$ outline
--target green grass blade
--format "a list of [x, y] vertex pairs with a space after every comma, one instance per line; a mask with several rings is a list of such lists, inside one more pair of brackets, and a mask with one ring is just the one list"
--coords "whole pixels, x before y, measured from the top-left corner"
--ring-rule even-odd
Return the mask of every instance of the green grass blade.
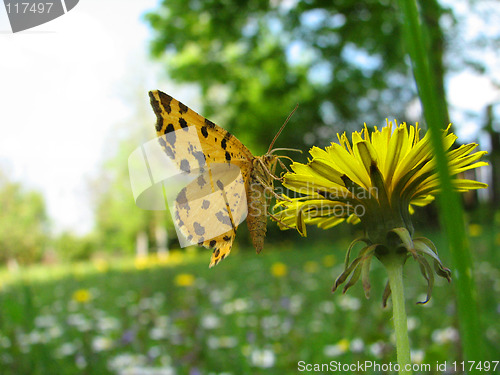
[[452, 256], [454, 279], [456, 284], [458, 311], [460, 323], [460, 329], [465, 360], [481, 360], [482, 333], [480, 326], [477, 302], [477, 295], [472, 275], [473, 262], [466, 234], [462, 205], [457, 194], [453, 190], [445, 151], [442, 144], [441, 133], [442, 128], [447, 125], [443, 109], [439, 107], [438, 93], [431, 77], [430, 64], [424, 43], [422, 29], [415, 0], [399, 0], [400, 9], [402, 13], [406, 47], [411, 58], [414, 75], [423, 109], [425, 119], [431, 133], [431, 138], [435, 153], [442, 191], [438, 198], [441, 220], [446, 232]]

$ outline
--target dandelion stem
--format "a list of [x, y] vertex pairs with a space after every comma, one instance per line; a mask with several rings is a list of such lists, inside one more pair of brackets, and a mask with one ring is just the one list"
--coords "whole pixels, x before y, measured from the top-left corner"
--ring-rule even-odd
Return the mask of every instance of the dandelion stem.
[[392, 257], [390, 258], [386, 258], [383, 262], [388, 274], [391, 291], [393, 310], [393, 318], [396, 337], [397, 359], [399, 366], [399, 374], [412, 374], [411, 367], [411, 362], [409, 340], [407, 326], [407, 318], [405, 308], [403, 274], [403, 263], [399, 257]]

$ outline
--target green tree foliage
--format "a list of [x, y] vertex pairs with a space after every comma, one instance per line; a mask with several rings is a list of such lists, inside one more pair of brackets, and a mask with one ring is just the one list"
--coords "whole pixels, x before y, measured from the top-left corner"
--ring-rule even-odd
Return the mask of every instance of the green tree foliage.
[[[101, 175], [93, 182], [93, 192], [95, 199], [96, 236], [99, 250], [111, 252], [121, 252], [133, 253], [135, 250], [137, 234], [144, 231], [148, 236], [150, 249], [156, 247], [155, 230], [157, 226], [167, 227], [173, 231], [169, 211], [147, 211], [136, 206], [130, 184], [127, 159], [132, 152], [144, 142], [149, 141], [154, 133], [154, 124], [148, 124], [148, 127], [138, 127], [142, 119], [132, 119], [136, 129], [128, 136], [119, 140], [117, 149], [112, 151], [104, 166]], [[141, 134], [141, 129], [149, 129], [148, 134]]]
[[59, 258], [65, 260], [84, 260], [89, 259], [96, 250], [95, 237], [91, 234], [84, 236], [78, 236], [70, 232], [64, 232], [53, 240], [53, 246]]
[[404, 108], [414, 95], [413, 84], [403, 55], [400, 28], [392, 2], [375, 0], [360, 1], [323, 1], [319, 0], [275, 1], [250, 0], [237, 2], [190, 0], [164, 0], [156, 11], [145, 16], [155, 32], [152, 48], [153, 56], [164, 58], [169, 77], [179, 82], [192, 82], [200, 85], [205, 106], [204, 114], [228, 127], [257, 153], [263, 152], [279, 127], [296, 103], [301, 104], [288, 127], [278, 142], [278, 146], [322, 145], [332, 140], [335, 132], [359, 127], [365, 121], [370, 124], [380, 124], [388, 115], [404, 119]]
[[[317, 0], [271, 1], [251, 0], [235, 2], [190, 0], [164, 0], [156, 11], [145, 16], [155, 33], [151, 46], [152, 55], [163, 60], [169, 77], [177, 82], [194, 83], [200, 85], [204, 107], [202, 114], [229, 129], [256, 154], [263, 154], [282, 122], [298, 102], [300, 107], [276, 143], [276, 147], [293, 147], [304, 149], [312, 145], [323, 146], [336, 139], [335, 133], [359, 129], [362, 124], [379, 125], [385, 123], [385, 118], [414, 121], [405, 117], [404, 113], [407, 105], [415, 96], [414, 83], [404, 55], [400, 21], [393, 2], [375, 0], [361, 1], [325, 1]], [[268, 238], [278, 237], [283, 238], [276, 226], [270, 224]], [[239, 231], [238, 238], [246, 243], [246, 229], [243, 225]], [[429, 6], [426, 14], [440, 10]], [[294, 160], [307, 157], [294, 154]], [[175, 97], [175, 92], [162, 88]], [[436, 69], [442, 67], [436, 62]]]
[[27, 191], [18, 183], [10, 182], [2, 175], [0, 175], [0, 264], [12, 259], [22, 263], [32, 263], [40, 258], [47, 242], [48, 223], [44, 200], [41, 194], [35, 191]]

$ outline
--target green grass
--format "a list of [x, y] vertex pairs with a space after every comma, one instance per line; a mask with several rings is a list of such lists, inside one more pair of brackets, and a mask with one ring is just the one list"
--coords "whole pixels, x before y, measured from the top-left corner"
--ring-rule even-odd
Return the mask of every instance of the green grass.
[[[196, 374], [195, 368], [202, 374], [273, 374], [298, 373], [297, 362], [328, 363], [333, 360], [348, 363], [371, 360], [381, 363], [395, 362], [394, 344], [391, 340], [391, 308], [381, 309], [381, 297], [386, 278], [382, 267], [374, 260], [371, 273], [372, 298], [365, 300], [361, 284], [354, 287], [345, 295], [330, 292], [334, 280], [341, 271], [346, 243], [331, 248], [325, 245], [290, 250], [283, 247], [266, 248], [259, 257], [249, 251], [236, 252], [214, 269], [208, 269], [209, 252], [202, 250], [165, 264], [153, 262], [135, 265], [132, 258], [109, 262], [108, 266], [86, 263], [68, 266], [37, 267], [11, 274], [0, 272], [0, 374], [162, 374]], [[410, 340], [415, 359], [431, 364], [461, 359], [460, 341], [453, 339], [458, 326], [453, 285], [438, 280], [430, 303], [420, 307], [412, 303], [425, 298], [426, 285], [414, 263], [409, 261], [405, 269], [407, 309], [411, 325]], [[476, 276], [489, 353], [497, 353], [500, 332], [497, 324], [498, 260], [494, 263], [495, 234], [488, 231], [474, 240], [479, 261]], [[182, 273], [195, 275], [193, 286], [177, 287], [175, 277]], [[271, 266], [278, 261], [287, 265], [287, 275], [280, 278], [272, 276]], [[76, 302], [72, 295], [79, 289], [88, 290], [92, 297], [87, 303]], [[441, 251], [442, 260], [448, 264], [449, 254]], [[336, 262], [332, 267], [328, 254], [335, 254]], [[440, 248], [440, 236], [431, 237]]]

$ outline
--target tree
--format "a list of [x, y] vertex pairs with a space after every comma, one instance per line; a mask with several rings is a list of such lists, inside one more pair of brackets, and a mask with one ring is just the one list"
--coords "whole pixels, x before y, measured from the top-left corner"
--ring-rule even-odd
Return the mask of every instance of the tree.
[[179, 82], [194, 82], [200, 85], [205, 106], [203, 114], [229, 128], [257, 153], [263, 152], [278, 128], [297, 102], [300, 106], [291, 123], [278, 142], [278, 146], [322, 145], [333, 140], [335, 132], [360, 127], [365, 121], [369, 124], [380, 124], [388, 116], [403, 119], [406, 105], [414, 96], [414, 89], [403, 54], [400, 28], [392, 2], [372, 0], [362, 2], [346, 1], [299, 0], [290, 2], [251, 0], [228, 3], [220, 0], [204, 1], [164, 0], [157, 11], [146, 16], [155, 33], [151, 48], [154, 56], [165, 59], [165, 66], [171, 78]]
[[[462, 0], [457, 2], [456, 8], [460, 9], [453, 14], [452, 22], [447, 22], [449, 26], [447, 42], [448, 46], [446, 59], [450, 74], [463, 75], [476, 81], [476, 86], [469, 90], [466, 108], [451, 108], [453, 114], [469, 127], [476, 125], [477, 129], [482, 128], [483, 137], [479, 138], [479, 131], [475, 137], [476, 142], [486, 139], [484, 147], [488, 148], [491, 174], [489, 179], [490, 183], [489, 190], [492, 203], [489, 207], [497, 210], [500, 206], [500, 108], [499, 104], [500, 78], [498, 68], [500, 64], [500, 34], [498, 30], [498, 20], [500, 16], [500, 9], [497, 1], [476, 1]], [[483, 102], [479, 103], [477, 98], [481, 98]]]
[[[195, 83], [200, 85], [204, 107], [202, 114], [231, 131], [257, 155], [265, 152], [276, 131], [297, 102], [300, 106], [275, 146], [305, 149], [312, 145], [324, 146], [336, 139], [335, 133], [359, 129], [365, 121], [369, 126], [386, 124], [384, 119], [414, 122], [422, 119], [408, 117], [405, 113], [409, 103], [417, 97], [403, 47], [401, 27], [395, 2], [374, 0], [362, 1], [327, 1], [319, 0], [273, 1], [249, 0], [236, 2], [189, 0], [164, 0], [156, 11], [150, 13], [145, 17], [155, 32], [151, 47], [152, 55], [165, 62], [166, 73], [176, 82]], [[431, 66], [437, 85], [444, 91], [443, 77], [445, 70], [442, 59], [446, 43], [439, 22], [445, 13], [436, 0], [421, 1], [421, 10], [428, 30], [427, 41], [433, 52]], [[274, 225], [270, 227], [269, 237], [279, 236]], [[293, 154], [294, 159], [306, 158], [307, 154], [300, 156]], [[243, 227], [238, 238], [246, 233]]]
[[[135, 251], [137, 238], [143, 233], [147, 234], [149, 248], [156, 247], [158, 227], [163, 227], [173, 232], [172, 220], [168, 211], [148, 211], [136, 206], [131, 188], [127, 161], [131, 153], [154, 135], [154, 123], [150, 123], [140, 126], [147, 117], [144, 113], [148, 109], [138, 106], [136, 114], [125, 124], [120, 124], [120, 129], [125, 135], [120, 138], [115, 136], [109, 143], [117, 148], [109, 150], [109, 157], [103, 166], [103, 170], [98, 177], [94, 180], [92, 188], [94, 197], [96, 226], [95, 232], [99, 250], [110, 252], [125, 252], [131, 254]], [[145, 90], [138, 90], [137, 94], [140, 98], [131, 97], [130, 100], [136, 103], [144, 102]]]
[[69, 231], [65, 231], [56, 237], [52, 242], [53, 246], [56, 251], [59, 258], [67, 260], [84, 260], [89, 259], [96, 250], [95, 240], [93, 234], [88, 234], [84, 236], [79, 236]]
[[43, 251], [48, 239], [48, 223], [44, 201], [42, 196], [39, 192], [26, 190], [18, 183], [11, 182], [2, 174], [0, 174], [0, 264], [10, 260], [15, 260], [21, 263], [31, 263], [40, 259]]

